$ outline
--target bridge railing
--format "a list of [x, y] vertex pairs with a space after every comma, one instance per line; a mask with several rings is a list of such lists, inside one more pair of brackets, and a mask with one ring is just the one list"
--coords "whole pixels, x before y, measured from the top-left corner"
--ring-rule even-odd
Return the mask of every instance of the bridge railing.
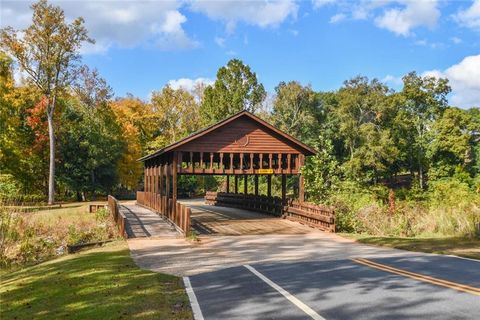
[[137, 191], [137, 204], [141, 205], [148, 208], [157, 213], [162, 215], [170, 221], [175, 226], [177, 230], [181, 232], [186, 236], [190, 235], [191, 225], [191, 209], [188, 207], [166, 196], [161, 196], [160, 194], [149, 192], [145, 192]]
[[120, 212], [119, 208], [119, 204], [117, 199], [110, 195], [108, 195], [108, 208], [112, 217], [116, 224], [118, 228], [119, 232], [122, 237], [127, 238], [127, 234], [125, 226], [126, 224], [126, 217]]
[[335, 232], [335, 212], [334, 208], [323, 205], [319, 205], [311, 203], [305, 202], [300, 202], [292, 199], [288, 199], [286, 204], [284, 207], [284, 217], [290, 220], [302, 223], [321, 230], [327, 232]]
[[207, 192], [205, 198], [207, 204], [239, 208], [249, 210], [265, 213], [281, 217], [283, 208], [282, 199], [278, 197], [269, 197], [261, 195], [241, 194], [218, 192]]
[[238, 208], [271, 214], [277, 216], [281, 216], [284, 218], [304, 224], [328, 232], [335, 232], [335, 212], [333, 208], [306, 202], [300, 202], [289, 198], [284, 205], [281, 198], [277, 197], [269, 197], [261, 195], [257, 196], [249, 194], [241, 194], [217, 192], [207, 192], [205, 198], [207, 204], [214, 205]]

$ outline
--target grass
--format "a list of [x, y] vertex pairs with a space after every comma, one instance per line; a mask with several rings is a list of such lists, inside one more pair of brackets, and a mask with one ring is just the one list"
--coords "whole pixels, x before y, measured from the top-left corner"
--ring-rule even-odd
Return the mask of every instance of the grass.
[[356, 234], [343, 233], [339, 235], [367, 244], [383, 246], [412, 251], [432, 253], [461, 256], [480, 260], [480, 239], [463, 238], [455, 237], [430, 237], [422, 238], [418, 237], [414, 238], [398, 237], [385, 237]]
[[116, 241], [103, 247], [63, 257], [17, 271], [1, 275], [0, 297], [1, 301], [0, 318], [5, 319], [148, 319], [193, 319], [187, 296], [180, 278], [173, 276], [145, 271], [138, 268], [129, 255], [125, 241]]

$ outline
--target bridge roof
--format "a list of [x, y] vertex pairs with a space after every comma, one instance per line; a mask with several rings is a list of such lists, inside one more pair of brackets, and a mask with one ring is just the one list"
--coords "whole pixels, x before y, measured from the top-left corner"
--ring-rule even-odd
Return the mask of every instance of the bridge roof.
[[[270, 124], [249, 112], [244, 110], [214, 124], [198, 131], [182, 139], [139, 159], [139, 161], [146, 161], [174, 151], [185, 151], [226, 152], [237, 152], [239, 146], [238, 141], [242, 139], [242, 136], [249, 136], [256, 132], [254, 137], [258, 137], [256, 144], [252, 144], [256, 149], [246, 148], [244, 152], [253, 152], [257, 149], [261, 152], [268, 153], [297, 153], [307, 155], [314, 155], [316, 152], [313, 148]], [[232, 142], [226, 142], [225, 137], [230, 140]], [[249, 138], [246, 138], [246, 143], [249, 144]]]

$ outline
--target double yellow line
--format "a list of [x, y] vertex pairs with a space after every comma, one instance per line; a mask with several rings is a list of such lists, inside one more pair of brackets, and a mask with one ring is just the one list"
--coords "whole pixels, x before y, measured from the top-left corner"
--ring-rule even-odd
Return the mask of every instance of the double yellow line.
[[377, 269], [388, 272], [400, 275], [417, 280], [426, 282], [437, 285], [468, 293], [480, 296], [480, 288], [470, 286], [436, 278], [412, 272], [396, 268], [361, 258], [356, 258], [351, 261]]

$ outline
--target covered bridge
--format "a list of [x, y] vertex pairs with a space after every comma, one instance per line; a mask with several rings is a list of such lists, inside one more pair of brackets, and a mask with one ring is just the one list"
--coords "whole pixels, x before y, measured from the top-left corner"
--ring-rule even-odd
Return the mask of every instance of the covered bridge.
[[[189, 209], [177, 203], [178, 175], [225, 175], [227, 183], [225, 192], [207, 192], [206, 199], [209, 204], [238, 207], [265, 212], [280, 216], [287, 216], [295, 220], [330, 231], [334, 231], [333, 213], [327, 208], [304, 203], [304, 183], [300, 171], [306, 157], [316, 154], [314, 149], [250, 113], [246, 111], [242, 111], [219, 122], [140, 159], [144, 164], [144, 191], [137, 194], [137, 202], [168, 216], [183, 232], [188, 233], [190, 224]], [[299, 175], [298, 200], [286, 199], [286, 175]], [[281, 176], [281, 197], [272, 197], [272, 179], [274, 175]], [[259, 195], [258, 179], [259, 175], [266, 175], [267, 191], [265, 195]], [[248, 175], [254, 176], [254, 194], [247, 194]], [[243, 193], [239, 193], [238, 181], [241, 176], [244, 180]], [[234, 179], [234, 188], [230, 190], [230, 176]]]

